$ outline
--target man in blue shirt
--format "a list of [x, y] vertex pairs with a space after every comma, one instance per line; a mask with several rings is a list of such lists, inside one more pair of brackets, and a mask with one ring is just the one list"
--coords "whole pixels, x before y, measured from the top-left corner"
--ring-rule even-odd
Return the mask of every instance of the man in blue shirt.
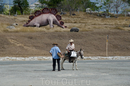
[[52, 44], [53, 46], [50, 51], [51, 56], [52, 54], [53, 62], [53, 70], [51, 71], [55, 71], [56, 63], [56, 59], [57, 61], [58, 67], [58, 71], [60, 71], [60, 58], [57, 53], [60, 53], [62, 55], [57, 43], [54, 43]]

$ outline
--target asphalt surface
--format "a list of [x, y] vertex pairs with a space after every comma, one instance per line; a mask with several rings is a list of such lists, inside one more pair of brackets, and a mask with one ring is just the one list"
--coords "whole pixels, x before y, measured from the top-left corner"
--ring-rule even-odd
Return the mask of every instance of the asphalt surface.
[[65, 70], [57, 71], [51, 71], [52, 69], [52, 61], [50, 60], [48, 61], [0, 61], [0, 86], [130, 86], [130, 60], [82, 60], [78, 61], [78, 66], [79, 70], [72, 70], [72, 64], [67, 62], [67, 60], [64, 64], [64, 66]]

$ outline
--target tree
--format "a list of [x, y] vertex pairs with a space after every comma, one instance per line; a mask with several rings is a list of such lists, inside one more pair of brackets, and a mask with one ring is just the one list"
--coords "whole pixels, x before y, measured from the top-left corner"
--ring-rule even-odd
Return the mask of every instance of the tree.
[[86, 8], [90, 8], [94, 11], [99, 9], [99, 7], [97, 7], [95, 2], [91, 2], [90, 0], [81, 0], [82, 4], [84, 10], [86, 10]]
[[108, 15], [109, 13], [109, 11], [110, 13], [113, 7], [113, 0], [96, 0], [98, 4], [100, 9], [105, 11]]
[[120, 10], [121, 10], [125, 7], [127, 7], [125, 5], [127, 4], [122, 0], [96, 0], [102, 4], [99, 4], [103, 7], [101, 8], [104, 9], [107, 13], [111, 12], [112, 9], [113, 11], [114, 13], [114, 11], [118, 14]]
[[16, 9], [16, 7], [18, 11], [18, 7], [21, 13], [22, 15], [25, 9], [26, 10], [29, 6], [29, 4], [27, 0], [14, 0], [13, 3], [14, 4], [13, 8]]
[[48, 3], [48, 1], [46, 0], [38, 0], [40, 4], [41, 3], [42, 4], [41, 8], [43, 8], [43, 5]]
[[3, 0], [0, 0], [0, 12], [3, 12], [4, 7], [3, 9], [4, 6], [3, 3]]
[[130, 0], [128, 0], [127, 1], [130, 5]]
[[126, 17], [126, 11], [129, 12], [130, 12], [129, 5], [130, 7], [130, 0], [122, 0], [125, 4], [124, 5], [124, 9], [121, 10], [123, 10], [122, 13], [123, 15], [124, 13]]
[[71, 15], [73, 10], [78, 10], [76, 9], [80, 10], [78, 9], [83, 9], [84, 12], [86, 9], [87, 8], [92, 8], [90, 9], [95, 10], [99, 8], [96, 6], [96, 3], [92, 2], [89, 0], [64, 0], [63, 2], [62, 0], [61, 7], [61, 8], [70, 12], [70, 16]]
[[103, 2], [104, 7], [102, 8], [105, 8], [106, 11], [109, 15], [109, 11], [110, 13], [112, 8], [113, 8], [113, 0], [107, 0]]
[[57, 6], [62, 2], [60, 1], [65, 1], [63, 0], [50, 0], [45, 4], [49, 5], [47, 6], [53, 8], [59, 7]]
[[4, 14], [9, 14], [9, 5], [4, 5]]
[[69, 11], [71, 16], [72, 12], [72, 11], [79, 8], [81, 4], [81, 0], [64, 0], [63, 2], [62, 0], [61, 7], [61, 8]]
[[121, 1], [126, 2], [130, 5], [130, 0], [123, 0]]
[[117, 14], [119, 13], [119, 11], [127, 6], [127, 4], [121, 0], [113, 0], [114, 8]]
[[61, 1], [65, 1], [63, 0], [38, 0], [40, 4], [41, 2], [42, 6], [42, 8], [44, 4], [48, 6], [50, 8], [57, 8], [61, 2]]
[[[10, 12], [11, 14], [15, 14], [18, 10], [19, 12], [19, 7], [16, 5], [15, 5], [11, 7]], [[20, 12], [20, 14], [21, 14], [21, 13]]]

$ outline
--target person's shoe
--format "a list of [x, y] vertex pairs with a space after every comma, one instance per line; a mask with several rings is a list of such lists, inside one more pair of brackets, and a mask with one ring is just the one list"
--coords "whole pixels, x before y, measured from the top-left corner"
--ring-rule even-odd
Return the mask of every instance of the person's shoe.
[[56, 70], [51, 70], [54, 71]]
[[69, 63], [73, 63], [73, 61], [69, 61]]
[[57, 70], [60, 71], [62, 70]]

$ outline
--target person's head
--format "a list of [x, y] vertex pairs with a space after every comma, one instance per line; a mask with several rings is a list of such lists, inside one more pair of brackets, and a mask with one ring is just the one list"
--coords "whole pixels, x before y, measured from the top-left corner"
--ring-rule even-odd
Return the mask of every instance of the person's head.
[[56, 43], [51, 44], [54, 46], [58, 46], [58, 44]]
[[70, 39], [69, 42], [71, 44], [75, 41], [72, 39]]

